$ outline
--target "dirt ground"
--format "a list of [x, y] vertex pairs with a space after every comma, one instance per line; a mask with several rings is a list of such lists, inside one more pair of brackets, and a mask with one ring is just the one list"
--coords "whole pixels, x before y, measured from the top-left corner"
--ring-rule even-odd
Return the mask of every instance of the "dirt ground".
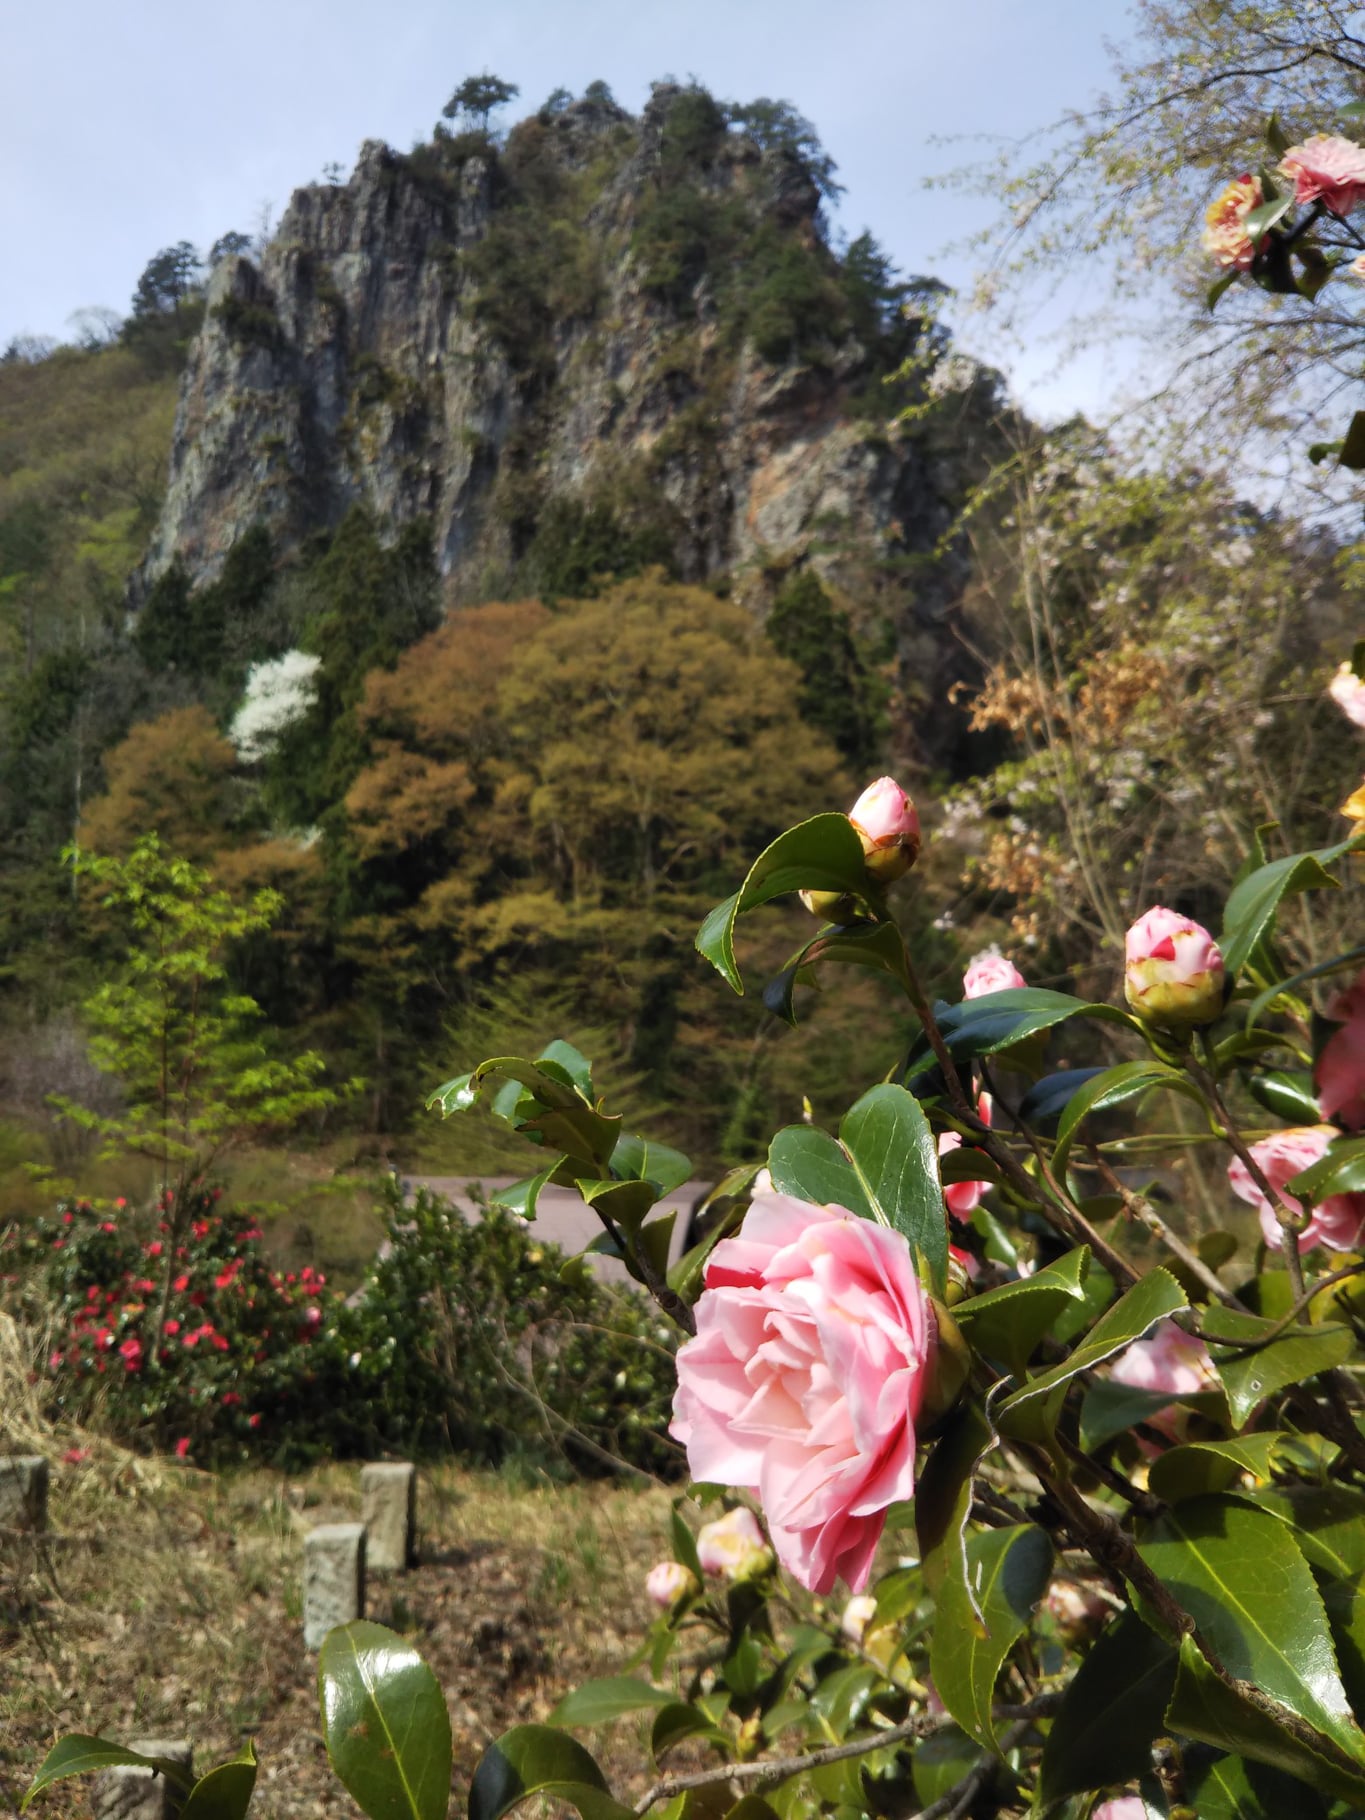
[[[319, 1722], [314, 1660], [304, 1653], [301, 1631], [302, 1535], [315, 1523], [359, 1518], [358, 1467], [334, 1467], [286, 1479], [260, 1472], [217, 1478], [158, 1462], [108, 1457], [54, 1469], [49, 1537], [42, 1548], [21, 1537], [0, 1541], [0, 1811], [11, 1813], [51, 1743], [65, 1731], [92, 1732], [118, 1739], [190, 1737], [200, 1771], [253, 1737], [261, 1762], [253, 1820], [352, 1816], [360, 1812], [327, 1767]], [[366, 1615], [411, 1637], [431, 1665], [447, 1696], [455, 1740], [452, 1813], [462, 1812], [468, 1781], [485, 1743], [513, 1723], [545, 1718], [565, 1689], [595, 1674], [621, 1672], [650, 1619], [642, 1577], [664, 1553], [670, 1497], [662, 1490], [611, 1484], [542, 1485], [442, 1466], [419, 1480], [420, 1565], [403, 1575], [372, 1576]], [[84, 1820], [91, 1812], [89, 1782], [81, 1778], [57, 1785], [34, 1801], [35, 1820]], [[604, 1743], [603, 1765], [629, 1783], [647, 1781], [643, 1743], [625, 1720]]]

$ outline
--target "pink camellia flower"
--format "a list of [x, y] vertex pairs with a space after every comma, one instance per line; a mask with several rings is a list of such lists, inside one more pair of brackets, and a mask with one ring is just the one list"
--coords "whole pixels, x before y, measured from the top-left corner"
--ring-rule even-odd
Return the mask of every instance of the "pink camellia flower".
[[1319, 1109], [1324, 1117], [1349, 1130], [1356, 1131], [1365, 1128], [1365, 968], [1353, 984], [1338, 994], [1328, 1006], [1324, 1015], [1340, 1026], [1325, 1043], [1316, 1063], [1315, 1074]]
[[1172, 1320], [1161, 1320], [1149, 1336], [1130, 1345], [1110, 1366], [1110, 1375], [1115, 1381], [1139, 1389], [1168, 1393], [1173, 1397], [1192, 1395], [1216, 1386], [1217, 1380], [1204, 1341], [1187, 1334]]
[[1295, 203], [1306, 205], [1320, 200], [1327, 209], [1340, 217], [1349, 214], [1365, 191], [1365, 148], [1340, 136], [1317, 134], [1286, 151], [1279, 166], [1280, 171], [1295, 182]]
[[[992, 1184], [984, 1180], [964, 1180], [944, 1184], [943, 1197], [948, 1210], [960, 1220], [968, 1219]], [[963, 1141], [960, 1133], [949, 1131], [940, 1134], [938, 1141], [938, 1154], [940, 1158], [960, 1147]], [[977, 1113], [988, 1127], [991, 1123], [991, 1097], [983, 1092], [977, 1102]]]
[[1151, 1811], [1143, 1799], [1135, 1796], [1126, 1796], [1106, 1801], [1092, 1810], [1091, 1820], [1151, 1820]]
[[1206, 210], [1203, 246], [1217, 264], [1225, 268], [1247, 270], [1253, 262], [1257, 249], [1246, 230], [1246, 215], [1265, 201], [1261, 182], [1255, 175], [1245, 174], [1229, 184]]
[[910, 796], [888, 775], [867, 786], [849, 812], [849, 819], [857, 832], [863, 847], [867, 870], [880, 882], [887, 883], [899, 878], [913, 866], [921, 845], [921, 832], [918, 814]]
[[772, 1554], [757, 1520], [747, 1508], [738, 1507], [702, 1527], [697, 1536], [698, 1559], [705, 1573], [737, 1580], [752, 1578], [768, 1569], [772, 1564]]
[[672, 1434], [684, 1443], [694, 1479], [747, 1489], [761, 1500], [777, 1557], [802, 1585], [823, 1595], [841, 1575], [853, 1593], [865, 1589], [888, 1507], [914, 1493], [915, 1419], [925, 1401], [938, 1350], [938, 1323], [902, 1235], [837, 1207], [815, 1206], [778, 1193], [753, 1200], [739, 1235], [716, 1246], [706, 1266], [704, 1291], [696, 1306], [697, 1334], [679, 1350]]
[[1156, 905], [1128, 929], [1125, 944], [1125, 989], [1128, 1003], [1138, 1015], [1154, 1023], [1166, 1025], [1199, 1025], [1214, 1021], [1223, 1005], [1224, 965], [1221, 952], [1207, 930], [1191, 919]]
[[[1339, 1133], [1332, 1125], [1286, 1128], [1249, 1147], [1249, 1153], [1259, 1166], [1281, 1207], [1296, 1215], [1302, 1211], [1294, 1198], [1284, 1192], [1287, 1182], [1320, 1159]], [[1300, 1253], [1320, 1244], [1339, 1251], [1355, 1250], [1360, 1244], [1365, 1223], [1365, 1192], [1331, 1195], [1314, 1207], [1306, 1228], [1297, 1236]], [[1277, 1214], [1240, 1157], [1228, 1165], [1228, 1179], [1234, 1193], [1257, 1209], [1266, 1243], [1274, 1249], [1283, 1249], [1284, 1231]]]
[[963, 984], [964, 998], [971, 999], [999, 991], [1026, 987], [1027, 982], [1018, 969], [993, 946], [973, 956], [964, 975]]
[[670, 1609], [685, 1597], [697, 1589], [696, 1578], [689, 1569], [680, 1563], [671, 1560], [659, 1562], [648, 1572], [645, 1583], [646, 1593], [654, 1604], [664, 1610]]
[[1343, 660], [1328, 686], [1329, 695], [1355, 725], [1365, 728], [1365, 679], [1356, 675], [1349, 660]]

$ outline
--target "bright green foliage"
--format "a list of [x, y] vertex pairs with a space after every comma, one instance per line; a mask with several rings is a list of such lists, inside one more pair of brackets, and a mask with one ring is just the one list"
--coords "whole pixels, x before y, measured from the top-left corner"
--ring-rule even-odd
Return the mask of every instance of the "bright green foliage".
[[332, 1631], [324, 1641], [317, 1668], [328, 1761], [365, 1813], [390, 1820], [443, 1820], [449, 1807], [452, 1747], [450, 1722], [443, 1695], [430, 1670], [412, 1646], [377, 1624], [357, 1621]]
[[338, 1091], [317, 1084], [324, 1064], [314, 1053], [289, 1061], [272, 1059], [258, 1031], [259, 1009], [252, 1000], [232, 991], [228, 971], [230, 948], [267, 928], [282, 906], [276, 894], [262, 890], [248, 904], [236, 904], [193, 864], [165, 855], [154, 835], [140, 842], [126, 861], [76, 854], [70, 856], [94, 903], [113, 921], [123, 948], [119, 975], [103, 984], [84, 1006], [93, 1060], [120, 1081], [127, 1107], [111, 1116], [62, 1101], [62, 1114], [100, 1135], [112, 1152], [138, 1155], [154, 1162], [161, 1191], [182, 1198], [187, 1189], [202, 1182], [222, 1150], [255, 1134], [284, 1131], [338, 1103]]

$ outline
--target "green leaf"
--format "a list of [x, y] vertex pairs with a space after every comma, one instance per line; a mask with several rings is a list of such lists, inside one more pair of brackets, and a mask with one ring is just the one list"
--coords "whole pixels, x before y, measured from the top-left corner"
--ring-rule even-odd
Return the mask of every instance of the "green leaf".
[[978, 1745], [958, 1726], [948, 1726], [915, 1745], [912, 1763], [912, 1777], [916, 1798], [922, 1807], [929, 1807], [949, 1794], [980, 1761], [983, 1753]]
[[585, 1099], [591, 1102], [596, 1098], [592, 1077], [592, 1064], [577, 1048], [565, 1041], [557, 1039], [545, 1047], [536, 1059], [541, 1068], [562, 1073], [567, 1082], [576, 1088]]
[[1036, 1128], [1058, 1117], [1076, 1094], [1092, 1080], [1106, 1072], [1102, 1067], [1060, 1070], [1046, 1076], [1031, 1087], [1020, 1103], [1018, 1115], [1022, 1124]]
[[[574, 1070], [552, 1057], [543, 1066], [522, 1057], [506, 1056], [487, 1059], [468, 1076], [457, 1077], [430, 1097], [427, 1106], [440, 1105], [443, 1115], [475, 1106], [488, 1082], [498, 1079], [507, 1083], [495, 1098], [493, 1111], [524, 1136], [602, 1168], [612, 1155], [620, 1134], [620, 1117], [600, 1114], [576, 1085]], [[563, 1045], [564, 1052], [576, 1057], [579, 1053]]]
[[248, 1740], [238, 1755], [214, 1767], [196, 1782], [179, 1816], [179, 1820], [245, 1820], [253, 1794], [257, 1775], [257, 1760], [252, 1742]]
[[1089, 1247], [1080, 1247], [1034, 1275], [967, 1299], [954, 1309], [955, 1318], [974, 1348], [986, 1356], [1003, 1362], [1012, 1375], [1021, 1376], [1029, 1358], [1062, 1309], [1083, 1298], [1083, 1287], [1090, 1263]]
[[915, 1489], [914, 1517], [926, 1584], [936, 1595], [948, 1577], [965, 1578], [965, 1526], [970, 1509], [972, 1478], [979, 1461], [996, 1446], [996, 1436], [983, 1411], [975, 1403], [963, 1402], [951, 1415], [930, 1454]]
[[842, 1206], [861, 1217], [874, 1218], [874, 1211], [843, 1148], [833, 1136], [815, 1127], [800, 1125], [781, 1128], [771, 1142], [767, 1162], [775, 1190], [814, 1204]]
[[1325, 868], [1350, 850], [1360, 837], [1354, 836], [1323, 849], [1286, 856], [1253, 870], [1234, 887], [1225, 907], [1222, 932], [1219, 941], [1228, 981], [1234, 980], [1273, 925], [1283, 897], [1318, 888], [1339, 888], [1339, 882]]
[[[1078, 1015], [1134, 1025], [1135, 1020], [1115, 1007], [1090, 1003], [1068, 995], [1039, 988], [1013, 988], [935, 1008], [936, 1020], [950, 1054], [958, 1061], [998, 1052]], [[907, 1081], [937, 1065], [927, 1037], [921, 1034], [908, 1055], [904, 1077]]]
[[904, 1235], [919, 1266], [927, 1271], [932, 1293], [941, 1297], [945, 1288], [948, 1252], [947, 1219], [939, 1178], [936, 1142], [917, 1100], [902, 1087], [883, 1083], [867, 1091], [846, 1114], [840, 1125], [840, 1141], [875, 1219]]
[[1338, 456], [1338, 465], [1353, 470], [1365, 469], [1365, 412], [1358, 411], [1353, 414]]
[[1163, 1731], [1165, 1710], [1175, 1682], [1176, 1649], [1129, 1610], [1106, 1628], [1083, 1659], [1047, 1737], [1041, 1763], [1040, 1804], [1051, 1804], [1067, 1796], [1138, 1778], [1150, 1769], [1152, 1740]]
[[[1365, 1738], [1355, 1725], [1337, 1667], [1329, 1625], [1313, 1576], [1287, 1525], [1239, 1497], [1208, 1496], [1184, 1502], [1147, 1525], [1136, 1543], [1142, 1559], [1192, 1617], [1202, 1636], [1231, 1675], [1258, 1688], [1333, 1743], [1345, 1755], [1365, 1765]], [[1206, 1739], [1236, 1751], [1239, 1740]]]
[[[1287, 978], [1275, 982], [1256, 995], [1247, 1006], [1246, 1026], [1249, 1030], [1262, 1013], [1283, 995], [1293, 992], [1295, 988], [1321, 976], [1352, 969], [1365, 959], [1365, 945], [1360, 945], [1295, 973]], [[1317, 1113], [1314, 1105], [1312, 1117], [1302, 1122], [1317, 1123]]]
[[1170, 1406], [1173, 1399], [1169, 1392], [1144, 1390], [1110, 1380], [1100, 1380], [1089, 1386], [1085, 1392], [1080, 1411], [1079, 1440], [1082, 1451], [1091, 1452], [1127, 1429]]
[[1292, 194], [1270, 200], [1247, 212], [1244, 218], [1244, 228], [1247, 235], [1253, 242], [1259, 240], [1267, 230], [1278, 222], [1289, 212], [1293, 205]]
[[1321, 1118], [1309, 1074], [1270, 1071], [1248, 1076], [1246, 1084], [1253, 1097], [1270, 1111], [1294, 1124], [1317, 1124]]
[[561, 1699], [550, 1716], [551, 1724], [569, 1726], [596, 1726], [649, 1707], [662, 1708], [675, 1703], [673, 1695], [630, 1675], [592, 1680], [577, 1687]]
[[468, 1796], [468, 1820], [498, 1820], [513, 1807], [531, 1795], [540, 1794], [575, 1807], [584, 1820], [630, 1820], [634, 1811], [613, 1798], [595, 1758], [572, 1737], [547, 1725], [529, 1724], [513, 1727], [487, 1748], [476, 1768]]
[[734, 952], [733, 935], [736, 918], [776, 897], [804, 889], [848, 893], [866, 898], [870, 888], [861, 843], [847, 816], [822, 813], [779, 836], [754, 862], [739, 892], [709, 912], [695, 940], [696, 947], [738, 994], [744, 991]]
[[1192, 1638], [1181, 1641], [1175, 1688], [1166, 1715], [1168, 1729], [1281, 1771], [1358, 1807], [1365, 1799], [1365, 1775], [1327, 1738], [1305, 1726], [1296, 1727], [1288, 1711], [1277, 1719], [1275, 1703], [1228, 1686], [1209, 1667]]
[[656, 1762], [669, 1749], [689, 1738], [702, 1737], [724, 1749], [732, 1742], [728, 1734], [696, 1706], [679, 1702], [671, 1702], [659, 1709], [653, 1724], [651, 1734], [651, 1752]]
[[1053, 1564], [1052, 1542], [1045, 1532], [1032, 1524], [970, 1533], [966, 1541], [967, 1576], [950, 1576], [938, 1593], [936, 1619], [930, 1645], [930, 1671], [942, 1702], [961, 1727], [987, 1749], [998, 1750], [991, 1712], [997, 1678], [1010, 1649], [1031, 1623], [1034, 1605], [1047, 1587]]
[[452, 1748], [450, 1723], [444, 1697], [429, 1667], [409, 1642], [382, 1626], [361, 1619], [330, 1631], [319, 1654], [318, 1675], [324, 1734], [329, 1760], [335, 1773], [371, 1820], [442, 1820], [449, 1807]]
[[1354, 1137], [1334, 1142], [1320, 1159], [1286, 1183], [1286, 1193], [1319, 1204], [1332, 1195], [1365, 1192], [1365, 1137]]
[[584, 1201], [601, 1217], [613, 1221], [631, 1241], [636, 1237], [645, 1218], [653, 1207], [657, 1198], [652, 1184], [644, 1181], [610, 1181], [579, 1179], [574, 1183]]
[[1028, 1383], [995, 1407], [996, 1427], [1003, 1433], [1033, 1435], [1045, 1399], [1083, 1370], [1091, 1369], [1139, 1339], [1153, 1324], [1188, 1305], [1185, 1293], [1172, 1275], [1159, 1266], [1138, 1282], [1105, 1313], [1065, 1361], [1030, 1379]]
[[1365, 1493], [1339, 1485], [1289, 1485], [1267, 1487], [1241, 1495], [1290, 1526], [1300, 1550], [1313, 1569], [1332, 1578], [1350, 1579], [1365, 1573]]
[[48, 1753], [20, 1802], [20, 1811], [25, 1810], [35, 1795], [57, 1781], [72, 1776], [119, 1767], [135, 1767], [157, 1770], [178, 1788], [188, 1790], [193, 1780], [183, 1766], [166, 1760], [147, 1756], [95, 1735], [75, 1733], [61, 1738]]
[[1233, 1427], [1241, 1427], [1259, 1403], [1281, 1389], [1344, 1363], [1355, 1347], [1351, 1328], [1333, 1323], [1310, 1327], [1294, 1324], [1254, 1351], [1216, 1347], [1220, 1339], [1247, 1341], [1259, 1340], [1281, 1328], [1282, 1322], [1212, 1304], [1201, 1313], [1201, 1329], [1226, 1394]]
[[1209, 1493], [1227, 1490], [1246, 1472], [1266, 1481], [1270, 1478], [1273, 1457], [1290, 1437], [1276, 1431], [1237, 1438], [1172, 1447], [1151, 1465], [1148, 1486], [1157, 1497], [1172, 1504]]
[[1223, 274], [1209, 286], [1206, 295], [1206, 307], [1211, 312], [1215, 309], [1218, 302], [1236, 280], [1239, 275], [1237, 269], [1233, 268]]
[[795, 1026], [794, 995], [795, 985], [812, 983], [816, 964], [828, 961], [856, 965], [884, 973], [906, 986], [909, 978], [904, 940], [895, 922], [835, 925], [814, 936], [765, 987], [763, 995], [766, 1008]]
[[1186, 1786], [1200, 1820], [1280, 1820], [1291, 1815], [1297, 1820], [1325, 1820], [1326, 1810], [1314, 1791], [1301, 1780], [1265, 1765], [1249, 1762], [1238, 1756], [1220, 1756], [1203, 1768], [1192, 1755], [1186, 1758]]
[[530, 1220], [535, 1219], [540, 1192], [552, 1179], [555, 1173], [555, 1167], [512, 1184], [504, 1188], [489, 1192], [489, 1205], [503, 1208], [517, 1216]]
[[646, 1181], [656, 1190], [656, 1198], [662, 1198], [672, 1193], [690, 1178], [691, 1160], [680, 1151], [638, 1136], [622, 1134], [608, 1160], [613, 1179]]
[[1306, 453], [1311, 464], [1318, 465], [1329, 458], [1336, 458], [1344, 445], [1340, 439], [1334, 441], [1316, 441], [1309, 444]]
[[1179, 1071], [1148, 1058], [1124, 1063], [1097, 1073], [1069, 1102], [1059, 1122], [1052, 1170], [1060, 1177], [1066, 1168], [1071, 1148], [1080, 1124], [1090, 1113], [1107, 1109], [1154, 1088], [1166, 1088], [1202, 1104], [1194, 1084]]
[[1343, 1680], [1354, 1711], [1365, 1710], [1365, 1578], [1358, 1576], [1351, 1579], [1334, 1579], [1322, 1584], [1321, 1591]]

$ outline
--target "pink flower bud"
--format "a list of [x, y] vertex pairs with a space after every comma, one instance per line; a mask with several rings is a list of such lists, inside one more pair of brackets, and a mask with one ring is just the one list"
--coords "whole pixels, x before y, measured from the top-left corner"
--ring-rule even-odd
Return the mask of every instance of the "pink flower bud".
[[1325, 1119], [1332, 1119], [1347, 1130], [1358, 1131], [1365, 1127], [1365, 968], [1351, 986], [1339, 994], [1326, 1009], [1326, 1017], [1341, 1026], [1327, 1039], [1318, 1058], [1315, 1073], [1319, 1109]]
[[963, 986], [964, 998], [971, 999], [999, 991], [1026, 987], [1027, 982], [1018, 969], [993, 946], [973, 956], [964, 975]]
[[885, 776], [866, 787], [849, 813], [849, 819], [859, 835], [868, 872], [881, 883], [894, 882], [912, 867], [920, 849], [921, 837], [919, 818], [912, 799], [892, 778]]
[[[991, 1183], [985, 1180], [963, 1180], [944, 1184], [943, 1193], [945, 1203], [950, 1213], [960, 1220], [967, 1220], [980, 1202]], [[940, 1134], [938, 1141], [938, 1155], [942, 1157], [959, 1148], [964, 1140], [959, 1133], [950, 1131]], [[977, 1107], [978, 1115], [988, 1127], [991, 1123], [991, 1097], [984, 1093], [979, 1096]]]
[[1329, 695], [1355, 725], [1365, 728], [1365, 679], [1355, 675], [1350, 660], [1343, 660], [1328, 687]]
[[698, 1558], [704, 1572], [734, 1580], [752, 1579], [772, 1566], [773, 1557], [755, 1517], [746, 1507], [738, 1507], [701, 1528], [697, 1538]]
[[1305, 205], [1320, 200], [1328, 210], [1340, 216], [1350, 213], [1365, 190], [1365, 148], [1340, 136], [1318, 134], [1286, 151], [1278, 169], [1295, 183], [1295, 203]]
[[1213, 1021], [1222, 1011], [1225, 968], [1220, 950], [1206, 929], [1191, 919], [1159, 906], [1152, 908], [1129, 929], [1126, 939], [1125, 989], [1128, 1003], [1139, 1016], [1159, 1025], [1202, 1025]]
[[661, 1609], [668, 1610], [699, 1588], [695, 1577], [689, 1569], [676, 1561], [669, 1560], [657, 1563], [646, 1576], [645, 1587], [648, 1597]]
[[[1320, 1159], [1338, 1133], [1332, 1125], [1286, 1128], [1249, 1147], [1249, 1155], [1258, 1165], [1279, 1206], [1294, 1215], [1301, 1212], [1298, 1202], [1284, 1190], [1288, 1181]], [[1318, 1244], [1343, 1252], [1358, 1249], [1365, 1224], [1365, 1192], [1331, 1195], [1316, 1205], [1306, 1227], [1298, 1235], [1298, 1248], [1301, 1253]], [[1257, 1209], [1267, 1246], [1282, 1250], [1285, 1234], [1276, 1210], [1239, 1157], [1228, 1166], [1228, 1179], [1234, 1193]]]

